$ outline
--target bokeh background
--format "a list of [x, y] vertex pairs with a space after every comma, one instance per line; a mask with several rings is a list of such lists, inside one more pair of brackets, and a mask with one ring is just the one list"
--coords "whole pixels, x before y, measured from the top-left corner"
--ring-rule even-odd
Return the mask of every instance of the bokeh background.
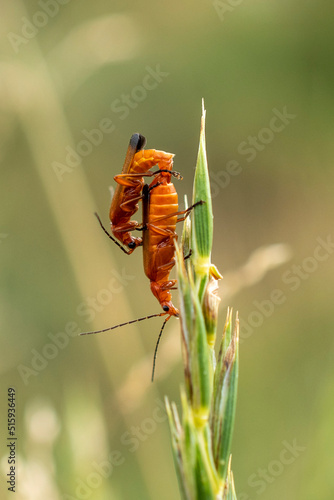
[[152, 355], [162, 321], [155, 319], [105, 335], [78, 337], [76, 333], [105, 327], [159, 311], [143, 272], [141, 249], [128, 258], [105, 237], [92, 214], [97, 210], [107, 225], [112, 177], [120, 172], [131, 133], [138, 131], [148, 138], [148, 147], [175, 153], [175, 167], [185, 178], [176, 184], [182, 201], [184, 193], [191, 197], [193, 173], [197, 155], [202, 96], [207, 110], [207, 152], [212, 181], [215, 231], [213, 261], [225, 276], [221, 288], [221, 330], [230, 304], [241, 316], [241, 372], [233, 450], [233, 468], [239, 500], [272, 499], [333, 499], [334, 392], [332, 295], [334, 262], [333, 239], [333, 26], [334, 4], [329, 1], [241, 0], [160, 2], [45, 0], [13, 1], [3, 4], [0, 23], [1, 67], [0, 95], [1, 189], [0, 240], [1, 269], [1, 412], [0, 417], [1, 461], [1, 498], [12, 498], [7, 490], [7, 388], [15, 386], [17, 407], [18, 500], [129, 499], [179, 499], [163, 402], [164, 394], [177, 401], [182, 375], [178, 321], [169, 321], [159, 352], [155, 384], [150, 383]]

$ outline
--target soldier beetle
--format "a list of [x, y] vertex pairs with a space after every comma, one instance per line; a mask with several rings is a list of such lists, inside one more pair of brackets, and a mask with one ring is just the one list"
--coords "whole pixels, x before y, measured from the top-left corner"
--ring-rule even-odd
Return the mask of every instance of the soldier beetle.
[[152, 382], [154, 377], [156, 355], [163, 330], [167, 322], [172, 316], [179, 317], [179, 311], [172, 303], [171, 290], [176, 289], [177, 280], [170, 280], [169, 275], [175, 264], [175, 245], [174, 243], [177, 238], [176, 227], [177, 223], [185, 220], [193, 208], [205, 202], [201, 201], [198, 202], [183, 211], [178, 211], [178, 196], [175, 188], [171, 182], [171, 177], [170, 173], [161, 172], [154, 180], [154, 185], [144, 185], [143, 192], [143, 248], [144, 270], [146, 275], [150, 280], [150, 285], [152, 293], [158, 300], [164, 312], [157, 316], [167, 315], [159, 334], [154, 353], [152, 373]]
[[175, 264], [175, 247], [174, 242], [177, 238], [176, 228], [176, 224], [184, 220], [190, 213], [194, 207], [203, 203], [201, 200], [183, 211], [178, 211], [178, 196], [174, 184], [170, 182], [171, 178], [170, 173], [162, 172], [156, 176], [154, 183], [149, 186], [144, 184], [143, 193], [143, 250], [144, 270], [146, 275], [150, 280], [150, 286], [153, 294], [157, 299], [168, 318], [172, 316], [179, 317], [179, 312], [172, 303], [170, 290], [175, 289], [176, 280], [169, 280], [169, 275], [171, 270]]
[[[132, 135], [126, 155], [121, 174], [115, 176], [114, 179], [117, 183], [110, 207], [109, 216], [111, 224], [111, 231], [114, 237], [113, 239], [105, 229], [98, 215], [96, 215], [102, 228], [115, 243], [127, 254], [131, 254], [137, 247], [142, 245], [142, 239], [131, 234], [131, 231], [138, 228], [139, 223], [131, 219], [138, 209], [138, 202], [142, 197], [141, 195], [144, 183], [144, 176], [151, 177], [163, 171], [172, 171], [173, 161], [174, 154], [152, 149], [146, 150], [143, 149], [146, 143], [145, 137], [137, 133]], [[148, 172], [154, 165], [158, 165], [159, 169], [157, 172]], [[179, 173], [173, 171], [172, 175], [178, 178], [182, 178]], [[120, 244], [115, 239], [119, 240]]]
[[[174, 155], [160, 151], [152, 150], [141, 150], [145, 143], [145, 138], [139, 134], [134, 134], [131, 138], [123, 168], [122, 173], [114, 178], [119, 185], [115, 191], [110, 210], [110, 216], [112, 232], [115, 237], [130, 249], [128, 251], [114, 239], [103, 226], [100, 218], [96, 215], [104, 232], [128, 255], [132, 253], [137, 246], [143, 246], [143, 255], [144, 271], [150, 282], [151, 291], [161, 305], [163, 312], [140, 318], [101, 330], [81, 333], [83, 335], [101, 333], [123, 326], [155, 317], [166, 316], [158, 337], [154, 354], [152, 374], [152, 382], [154, 376], [156, 356], [159, 343], [166, 323], [172, 316], [179, 317], [179, 310], [172, 304], [171, 290], [175, 289], [177, 280], [170, 280], [169, 275], [175, 264], [175, 240], [177, 239], [176, 224], [184, 220], [195, 206], [205, 203], [201, 200], [183, 211], [178, 211], [178, 196], [174, 185], [171, 181], [172, 174], [180, 179], [180, 174], [172, 171], [172, 160]], [[131, 216], [138, 210], [138, 202], [141, 198], [143, 205], [143, 219], [141, 227], [136, 221], [131, 221]], [[142, 230], [143, 238], [133, 238], [131, 230]], [[147, 172], [157, 162], [167, 168], [160, 168], [155, 172]], [[150, 185], [144, 183], [144, 175], [155, 176]]]

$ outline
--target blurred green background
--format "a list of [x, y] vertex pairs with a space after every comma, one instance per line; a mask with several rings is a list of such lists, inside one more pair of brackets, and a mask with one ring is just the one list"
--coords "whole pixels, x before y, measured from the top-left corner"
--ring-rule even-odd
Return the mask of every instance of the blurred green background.
[[332, 499], [334, 494], [333, 455], [333, 394], [334, 388], [332, 299], [334, 258], [331, 240], [333, 221], [333, 29], [333, 2], [231, 0], [211, 2], [155, 2], [47, 0], [21, 2], [14, 0], [3, 5], [0, 23], [1, 65], [0, 99], [1, 183], [0, 248], [1, 260], [1, 402], [0, 427], [1, 449], [1, 498], [12, 498], [7, 490], [7, 388], [16, 387], [18, 468], [17, 500], [130, 499], [179, 499], [163, 402], [164, 394], [177, 401], [182, 374], [178, 321], [169, 321], [159, 352], [155, 384], [150, 383], [152, 355], [161, 323], [158, 318], [105, 335], [78, 338], [77, 332], [106, 327], [160, 310], [143, 273], [141, 249], [127, 258], [103, 235], [92, 213], [97, 210], [107, 225], [112, 177], [120, 172], [131, 133], [138, 131], [148, 137], [147, 147], [176, 153], [174, 166], [185, 178], [176, 184], [182, 202], [184, 193], [191, 197], [193, 173], [197, 155], [202, 96], [207, 110], [207, 151], [212, 180], [215, 231], [213, 261], [225, 276], [221, 286], [221, 326], [230, 304], [241, 316], [241, 371], [232, 463], [239, 500], [270, 499]]

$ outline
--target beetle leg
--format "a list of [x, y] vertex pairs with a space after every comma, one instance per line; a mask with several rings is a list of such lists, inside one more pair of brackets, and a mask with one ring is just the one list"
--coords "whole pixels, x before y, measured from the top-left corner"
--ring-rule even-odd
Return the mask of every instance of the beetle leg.
[[182, 181], [182, 175], [178, 172], [166, 169], [160, 169], [154, 172], [138, 173], [133, 173], [119, 174], [114, 176], [114, 180], [119, 184], [126, 187], [130, 187], [135, 185], [137, 180], [146, 177], [152, 177], [158, 175], [162, 173], [170, 173], [174, 177]]
[[184, 217], [177, 219], [176, 223], [177, 222], [180, 222], [186, 219], [186, 218], [190, 213], [192, 209], [199, 205], [201, 205], [206, 202], [202, 201], [201, 199], [200, 201], [191, 206], [187, 209], [183, 211], [174, 212], [167, 215], [162, 216], [154, 219], [154, 223], [158, 221], [165, 220], [171, 217], [173, 217], [185, 214]]
[[169, 237], [172, 239], [176, 238], [177, 236], [177, 234], [171, 230], [167, 228], [163, 228], [151, 223], [148, 223], [146, 227], [152, 230], [157, 234], [164, 235]]
[[114, 177], [114, 179], [119, 185], [127, 187], [131, 187], [141, 183], [141, 178], [144, 176], [141, 174], [119, 174]]
[[124, 209], [124, 208], [127, 204], [132, 203], [135, 201], [139, 201], [143, 199], [143, 198], [142, 194], [141, 196], [135, 197], [123, 202], [120, 204], [120, 208]]
[[133, 251], [133, 249], [128, 250], [123, 247], [117, 240], [113, 238], [105, 228], [103, 225], [101, 220], [98, 214], [96, 212], [95, 215], [97, 218], [101, 227], [107, 236], [119, 247], [122, 251], [128, 255], [130, 255]]
[[112, 229], [113, 231], [118, 233], [131, 231], [136, 230], [137, 230], [137, 226], [139, 226], [139, 223], [136, 221], [128, 221], [130, 222], [118, 225], [112, 225]]
[[190, 258], [192, 254], [192, 249], [190, 249], [188, 254], [182, 258], [184, 259], [185, 260], [186, 260]]
[[157, 270], [160, 271], [164, 271], [168, 272], [169, 271], [174, 267], [175, 263], [175, 258], [172, 258], [168, 263], [157, 266]]
[[173, 290], [178, 288], [174, 286], [177, 282], [177, 280], [171, 280], [161, 283], [161, 287], [160, 285], [161, 290]]

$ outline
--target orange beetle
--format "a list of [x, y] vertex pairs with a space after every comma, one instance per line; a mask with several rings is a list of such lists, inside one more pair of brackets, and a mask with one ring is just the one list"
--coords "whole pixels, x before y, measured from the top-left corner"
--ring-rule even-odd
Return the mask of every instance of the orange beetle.
[[171, 290], [176, 288], [177, 280], [170, 280], [169, 275], [171, 270], [175, 264], [175, 240], [177, 240], [176, 223], [183, 221], [194, 207], [204, 202], [200, 201], [191, 206], [186, 210], [182, 211], [178, 211], [178, 196], [169, 172], [161, 172], [155, 178], [150, 186], [144, 184], [143, 193], [143, 250], [144, 270], [146, 275], [150, 280], [150, 286], [153, 294], [159, 302], [164, 312], [170, 316], [179, 316], [179, 311], [173, 304], [171, 300]]
[[[158, 173], [162, 170], [166, 170], [171, 171], [173, 166], [173, 154], [168, 153], [152, 149], [148, 150], [143, 149], [146, 143], [145, 137], [137, 133], [131, 137], [121, 174], [115, 176], [114, 179], [118, 184], [114, 193], [111, 204], [109, 214], [111, 225], [111, 230], [114, 237], [124, 245], [127, 249], [119, 245], [125, 253], [130, 254], [134, 251], [136, 247], [142, 245], [142, 239], [138, 237], [134, 237], [130, 232], [139, 227], [139, 223], [131, 219], [138, 209], [138, 201], [143, 197], [141, 196], [144, 183], [144, 176], [155, 176], [157, 172], [147, 172], [156, 164], [159, 168]], [[173, 175], [180, 177], [175, 171]]]

